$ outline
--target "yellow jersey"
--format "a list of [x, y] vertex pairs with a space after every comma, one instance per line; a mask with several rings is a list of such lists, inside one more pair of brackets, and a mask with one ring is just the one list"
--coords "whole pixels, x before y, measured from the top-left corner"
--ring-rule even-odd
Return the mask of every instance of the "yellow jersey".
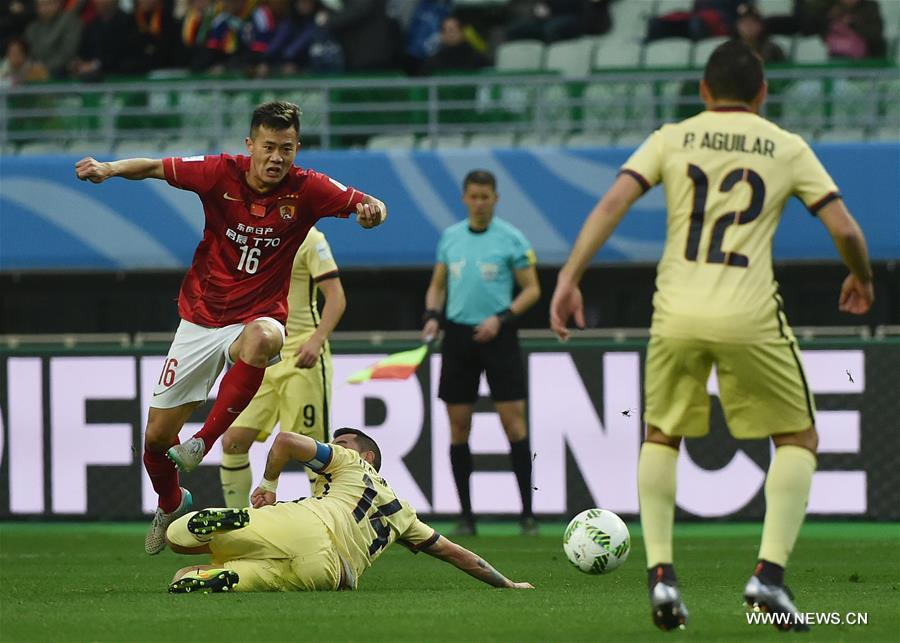
[[658, 266], [651, 333], [656, 336], [738, 343], [748, 343], [790, 335], [772, 268], [772, 240], [787, 199], [796, 195], [814, 215], [822, 206], [839, 196], [835, 184], [806, 142], [800, 137], [741, 107], [707, 111], [676, 124], [665, 125], [653, 133], [621, 168], [639, 181], [646, 190], [660, 182], [664, 183], [667, 207], [667, 234], [664, 252]]
[[296, 254], [293, 263], [288, 299], [288, 317], [286, 327], [287, 336], [282, 351], [282, 358], [290, 359], [295, 355], [296, 349], [308, 339], [318, 326], [320, 319], [318, 308], [318, 282], [338, 276], [338, 268], [335, 262], [328, 242], [323, 233], [312, 227]]
[[355, 588], [358, 577], [395, 541], [415, 552], [434, 543], [439, 535], [419, 519], [414, 509], [405, 501], [398, 499], [390, 485], [355, 451], [335, 444], [324, 445], [331, 450], [330, 458], [320, 466], [309, 465], [319, 474], [314, 484], [313, 496], [301, 502], [322, 520], [332, 535], [335, 546], [343, 562], [346, 576], [349, 570], [353, 577], [345, 579], [345, 584]]

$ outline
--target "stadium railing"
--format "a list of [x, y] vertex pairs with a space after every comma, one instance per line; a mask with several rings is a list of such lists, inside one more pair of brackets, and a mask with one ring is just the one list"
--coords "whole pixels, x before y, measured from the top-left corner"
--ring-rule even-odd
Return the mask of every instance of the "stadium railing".
[[[157, 350], [160, 346], [167, 347], [174, 337], [174, 331], [167, 332], [108, 333], [4, 334], [0, 334], [0, 351], [7, 352], [41, 350], [45, 348], [60, 350], [77, 350], [105, 348], [116, 350], [122, 349]], [[882, 325], [873, 329], [868, 326], [796, 326], [792, 329], [800, 340], [807, 341], [832, 339], [879, 340], [890, 337], [900, 337], [900, 326]], [[406, 331], [373, 330], [369, 331], [339, 331], [334, 333], [331, 341], [339, 345], [343, 343], [359, 344], [363, 343], [373, 347], [403, 343], [415, 344], [421, 341], [419, 331]], [[649, 339], [649, 328], [596, 328], [577, 332], [575, 339], [621, 342]], [[551, 331], [543, 329], [522, 329], [519, 336], [525, 341], [556, 341], [556, 337]]]
[[[323, 149], [364, 147], [376, 137], [394, 136], [401, 144], [425, 148], [482, 144], [486, 135], [504, 134], [504, 141], [525, 144], [572, 139], [604, 145], [632, 145], [659, 124], [684, 118], [702, 109], [697, 93], [699, 69], [637, 69], [597, 72], [575, 79], [552, 73], [512, 73], [484, 72], [470, 75], [415, 78], [383, 76], [283, 79], [266, 81], [190, 79], [166, 79], [112, 82], [97, 85], [53, 83], [0, 90], [0, 151], [4, 153], [117, 153], [196, 154], [211, 151], [240, 151], [253, 106], [278, 97], [298, 103], [303, 110], [302, 131], [304, 146]], [[769, 69], [770, 98], [764, 110], [768, 117], [812, 140], [896, 140], [900, 135], [900, 79], [895, 66], [859, 66], [811, 65]]]

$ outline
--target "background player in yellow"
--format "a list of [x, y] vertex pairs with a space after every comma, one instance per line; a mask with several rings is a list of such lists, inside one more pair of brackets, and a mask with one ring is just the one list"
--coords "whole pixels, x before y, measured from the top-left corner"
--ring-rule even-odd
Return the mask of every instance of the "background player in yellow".
[[[328, 339], [342, 316], [346, 306], [346, 300], [336, 264], [325, 235], [313, 227], [294, 257], [288, 301], [287, 337], [282, 350], [282, 361], [267, 370], [259, 390], [245, 410], [238, 416], [222, 438], [223, 453], [220, 475], [226, 507], [247, 507], [252, 486], [252, 474], [248, 452], [255, 440], [265, 441], [276, 424], [280, 422], [281, 430], [304, 434], [323, 442], [329, 441], [332, 368], [331, 355]], [[320, 317], [318, 309], [317, 296], [320, 289], [326, 300]]]
[[[398, 499], [390, 485], [379, 474], [381, 453], [376, 441], [358, 429], [344, 428], [337, 430], [332, 444], [324, 444], [306, 436], [283, 432], [277, 435], [269, 454], [263, 481], [253, 493], [253, 509], [209, 509], [187, 514], [170, 525], [166, 536], [174, 552], [190, 554], [211, 554], [211, 564], [181, 568], [174, 577], [168, 590], [173, 593], [197, 591], [300, 591], [355, 589], [360, 576], [393, 542], [399, 542], [415, 553], [422, 551], [447, 562], [486, 583], [499, 588], [532, 589], [530, 583], [513, 583], [475, 554], [445, 538], [417, 518], [415, 510], [405, 501]], [[292, 502], [275, 502], [278, 479], [285, 465], [295, 459], [318, 474], [312, 497]]]
[[688, 618], [673, 568], [672, 544], [677, 456], [681, 438], [705, 435], [709, 429], [709, 399], [705, 387], [713, 365], [717, 367], [720, 395], [730, 433], [742, 439], [771, 437], [776, 446], [765, 484], [766, 511], [756, 571], [744, 588], [745, 601], [756, 609], [798, 615], [784, 582], [784, 570], [803, 520], [812, 476], [816, 466], [817, 437], [813, 405], [794, 337], [787, 322], [772, 270], [771, 243], [786, 200], [795, 195], [825, 225], [850, 272], [840, 289], [839, 310], [856, 314], [867, 313], [875, 297], [864, 235], [846, 208], [833, 181], [804, 140], [757, 115], [767, 91], [761, 60], [744, 44], [732, 40], [715, 49], [706, 66], [700, 92], [707, 109], [701, 115], [656, 130], [624, 165], [618, 178], [590, 214], [560, 275], [551, 304], [551, 326], [561, 339], [568, 338], [567, 321], [574, 315], [577, 326], [584, 327], [583, 299], [577, 285], [588, 264], [639, 195], [658, 183], [665, 183], [667, 207], [667, 240], [657, 275], [653, 317], [645, 371], [645, 421], [648, 429], [639, 459], [638, 483], [653, 621], [663, 630], [684, 626]]

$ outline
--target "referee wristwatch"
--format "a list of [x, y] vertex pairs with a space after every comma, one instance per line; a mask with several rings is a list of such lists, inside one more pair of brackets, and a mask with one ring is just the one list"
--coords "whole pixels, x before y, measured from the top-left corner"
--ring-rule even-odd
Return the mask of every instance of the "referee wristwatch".
[[436, 320], [441, 326], [442, 319], [442, 315], [440, 310], [434, 309], [426, 309], [422, 316], [422, 320], [423, 324], [431, 320]]
[[508, 307], [495, 314], [501, 323], [503, 325], [507, 324], [512, 321], [516, 318], [516, 314]]

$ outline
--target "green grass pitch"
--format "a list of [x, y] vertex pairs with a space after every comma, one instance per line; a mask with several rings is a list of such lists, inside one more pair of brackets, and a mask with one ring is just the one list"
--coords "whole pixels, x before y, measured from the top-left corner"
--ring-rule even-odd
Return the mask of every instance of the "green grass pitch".
[[[401, 547], [392, 547], [363, 578], [358, 593], [170, 595], [164, 591], [173, 571], [201, 557], [185, 557], [166, 552], [153, 558], [142, 554], [144, 524], [0, 524], [0, 641], [251, 641], [259, 643], [278, 641], [663, 641], [756, 641], [801, 636], [776, 632], [771, 626], [747, 624], [739, 593], [755, 561], [760, 524], [687, 524], [676, 527], [676, 563], [691, 618], [688, 631], [663, 634], [651, 626], [646, 596], [643, 548], [636, 525], [631, 525], [634, 546], [627, 564], [610, 575], [595, 577], [582, 574], [567, 564], [561, 549], [562, 524], [543, 525], [541, 537], [518, 537], [511, 525], [486, 526], [479, 537], [459, 539], [513, 579], [533, 582], [535, 591], [501, 591], [485, 586], [445, 564], [422, 554], [414, 556]], [[814, 628], [808, 641], [900, 641], [900, 524], [814, 523], [805, 525], [787, 576], [803, 612], [867, 613], [868, 625], [823, 625]]]

